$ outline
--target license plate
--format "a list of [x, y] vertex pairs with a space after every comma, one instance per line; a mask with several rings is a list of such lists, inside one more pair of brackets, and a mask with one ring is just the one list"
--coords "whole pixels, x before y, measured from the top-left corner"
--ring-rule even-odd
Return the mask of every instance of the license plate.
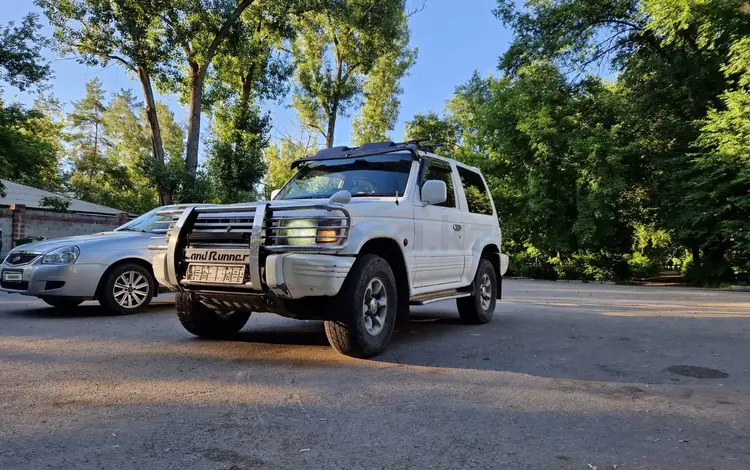
[[230, 266], [212, 265], [190, 264], [187, 271], [186, 279], [190, 281], [226, 284], [244, 284], [245, 266]]
[[23, 276], [22, 272], [18, 271], [3, 271], [2, 276], [3, 281], [8, 282], [22, 282], [23, 278]]

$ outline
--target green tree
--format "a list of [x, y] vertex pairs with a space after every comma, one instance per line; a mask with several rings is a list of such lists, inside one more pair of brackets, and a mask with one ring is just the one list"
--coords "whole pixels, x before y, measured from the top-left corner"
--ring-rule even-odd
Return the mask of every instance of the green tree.
[[436, 152], [448, 156], [452, 156], [458, 146], [461, 133], [458, 125], [454, 120], [444, 119], [434, 112], [429, 112], [425, 114], [418, 114], [405, 124], [405, 140], [427, 140], [426, 144], [434, 146]]
[[50, 67], [41, 54], [42, 48], [48, 44], [48, 40], [39, 33], [41, 26], [38, 20], [38, 16], [34, 14], [27, 14], [18, 27], [12, 22], [0, 27], [0, 79], [21, 90], [25, 90], [31, 86], [40, 84], [51, 77], [51, 71]]
[[282, 138], [279, 143], [268, 147], [264, 153], [267, 166], [267, 171], [265, 181], [265, 195], [268, 199], [272, 191], [280, 188], [297, 172], [291, 168], [291, 164], [296, 160], [309, 156], [316, 153], [317, 149], [314, 144], [314, 140], [310, 134], [306, 139], [297, 140], [287, 137]]
[[746, 63], [741, 60], [748, 31], [748, 11], [743, 2], [733, 0], [701, 2], [650, 0], [640, 3], [631, 0], [579, 2], [573, 0], [533, 1], [518, 11], [512, 1], [500, 0], [496, 14], [517, 33], [509, 50], [501, 59], [501, 69], [514, 76], [528, 64], [547, 59], [559, 65], [570, 82], [577, 83], [597, 66], [618, 72], [617, 90], [623, 96], [617, 127], [630, 137], [629, 153], [638, 155], [638, 161], [625, 160], [624, 170], [639, 177], [639, 184], [627, 194], [638, 206], [629, 216], [644, 218], [644, 223], [654, 222], [674, 235], [674, 240], [691, 249], [694, 275], [697, 279], [725, 279], [738, 274], [736, 260], [749, 255], [741, 240], [742, 219], [748, 219], [743, 203], [747, 185], [741, 160], [731, 158], [720, 149], [732, 141], [731, 135], [741, 135], [744, 121], [741, 78]]
[[[269, 11], [265, 6], [270, 3], [257, 0], [180, 0], [171, 2], [162, 16], [166, 30], [165, 41], [183, 52], [187, 68], [184, 87], [189, 107], [186, 152], [186, 168], [189, 175], [195, 175], [198, 167], [198, 154], [200, 138], [201, 117], [205, 85], [212, 63], [220, 53], [222, 47], [229, 49], [236, 47], [244, 48], [243, 22], [256, 23]], [[291, 8], [296, 2], [276, 2], [275, 8]], [[170, 85], [175, 86], [174, 79]]]
[[417, 49], [408, 48], [409, 40], [409, 31], [405, 15], [402, 16], [401, 35], [394, 44], [394, 49], [383, 55], [376, 61], [368, 75], [363, 88], [364, 98], [364, 104], [359, 115], [354, 118], [352, 124], [352, 139], [355, 144], [360, 145], [370, 142], [384, 141], [388, 140], [387, 132], [393, 129], [398, 118], [400, 105], [399, 95], [404, 91], [399, 84], [401, 80], [416, 60]]
[[[61, 127], [54, 119], [52, 113], [56, 108], [56, 101], [40, 97], [31, 110], [17, 103], [6, 104], [0, 97], [0, 177], [22, 183], [54, 190], [59, 184], [57, 166], [60, 154]], [[41, 28], [36, 15], [28, 14], [18, 27], [12, 22], [6, 25], [0, 26], [0, 80], [21, 90], [40, 85], [51, 76], [49, 64], [42, 58], [41, 51], [48, 41], [39, 33]], [[5, 193], [5, 186], [0, 181], [0, 195]]]
[[263, 150], [268, 146], [271, 123], [270, 115], [261, 111], [259, 104], [262, 100], [274, 100], [284, 95], [288, 89], [288, 80], [292, 72], [291, 64], [286, 55], [280, 52], [285, 40], [292, 37], [294, 32], [290, 22], [288, 12], [283, 10], [284, 2], [258, 4], [254, 8], [266, 8], [266, 13], [262, 15], [249, 11], [243, 17], [236, 33], [228, 38], [227, 46], [216, 56], [215, 65], [207, 81], [207, 104], [214, 109], [212, 125], [212, 138], [208, 144], [207, 173], [214, 193], [213, 198], [218, 202], [235, 202], [251, 200], [257, 197], [257, 187], [265, 173]]
[[[62, 152], [61, 142], [63, 138], [62, 125], [47, 113], [47, 103], [39, 99], [33, 108], [28, 109], [18, 104], [5, 105], [0, 99], [0, 178], [50, 190], [58, 189], [60, 184], [58, 165]], [[4, 193], [4, 187], [0, 182], [0, 193]]]
[[[87, 65], [107, 67], [113, 61], [137, 76], [141, 84], [147, 117], [150, 125], [153, 165], [164, 168], [165, 160], [164, 148], [153, 84], [154, 76], [161, 79], [177, 74], [174, 64], [179, 54], [171, 44], [165, 40], [166, 34], [162, 19], [170, 2], [159, 0], [35, 0], [36, 4], [41, 7], [55, 30], [54, 36], [58, 51], [63, 55], [74, 54], [78, 61]], [[171, 201], [171, 195], [164, 187], [164, 183], [157, 180], [156, 184], [159, 194], [160, 203], [165, 204]]]
[[[214, 137], [209, 149], [208, 174], [219, 202], [238, 202], [256, 199], [257, 190], [256, 186], [262, 179], [266, 169], [263, 159], [263, 150], [269, 145], [270, 115], [262, 113], [258, 106], [240, 108], [231, 108], [227, 111], [219, 111], [213, 127]], [[231, 116], [231, 112], [239, 114]]]
[[85, 84], [86, 94], [82, 100], [72, 103], [74, 111], [67, 116], [73, 129], [71, 137], [80, 158], [88, 158], [94, 161], [101, 157], [108, 142], [102, 137], [103, 125], [103, 115], [106, 109], [104, 93], [101, 82], [97, 77]]
[[110, 141], [104, 134], [103, 116], [107, 108], [100, 80], [94, 79], [86, 83], [86, 94], [82, 100], [73, 102], [73, 112], [68, 115], [70, 129], [69, 136], [72, 169], [69, 180], [70, 188], [78, 198], [89, 201], [115, 207], [119, 206], [118, 196], [129, 189], [130, 183], [126, 168], [114, 159], [109, 156]]
[[332, 147], [337, 117], [347, 112], [362, 96], [366, 77], [381, 56], [385, 55], [397, 48], [403, 35], [404, 0], [344, 0], [321, 12], [309, 12], [301, 15], [298, 21], [299, 35], [293, 44], [293, 52], [296, 62], [294, 104], [301, 122], [304, 127], [323, 136], [326, 147]]
[[[143, 213], [155, 207], [159, 200], [157, 192], [144, 170], [143, 167], [152, 161], [150, 130], [147, 117], [142, 104], [136, 99], [131, 90], [123, 90], [114, 94], [102, 117], [104, 133], [109, 143], [107, 158], [123, 168], [127, 183], [117, 195], [118, 209], [133, 213]], [[167, 109], [158, 109], [162, 105], [157, 102], [157, 109], [162, 119], [162, 126], [165, 143], [168, 144], [170, 136], [169, 132], [171, 115]], [[167, 144], [166, 151], [169, 159], [169, 148]]]

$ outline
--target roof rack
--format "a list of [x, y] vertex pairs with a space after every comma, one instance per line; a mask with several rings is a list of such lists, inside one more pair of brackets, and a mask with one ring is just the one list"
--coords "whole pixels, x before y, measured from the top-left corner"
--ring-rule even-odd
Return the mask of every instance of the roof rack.
[[308, 162], [330, 160], [351, 158], [361, 156], [367, 156], [393, 152], [400, 150], [406, 150], [410, 151], [415, 159], [418, 158], [417, 150], [426, 150], [418, 144], [426, 139], [397, 143], [391, 142], [392, 141], [367, 143], [359, 147], [354, 147], [340, 146], [323, 149], [316, 153], [315, 155], [296, 160], [291, 165], [292, 170]]

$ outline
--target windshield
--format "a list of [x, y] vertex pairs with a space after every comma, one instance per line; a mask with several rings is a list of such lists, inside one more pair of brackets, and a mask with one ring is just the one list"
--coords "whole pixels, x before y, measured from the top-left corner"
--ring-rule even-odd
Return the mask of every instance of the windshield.
[[167, 228], [168, 223], [172, 221], [172, 216], [157, 215], [157, 212], [163, 210], [163, 207], [159, 207], [138, 217], [123, 225], [115, 229], [115, 231], [132, 231], [153, 233], [153, 229], [162, 229]]
[[328, 198], [340, 190], [348, 190], [353, 197], [392, 196], [403, 195], [405, 190], [412, 163], [411, 153], [398, 153], [322, 161], [308, 163], [285, 185], [276, 198], [277, 200], [294, 199]]

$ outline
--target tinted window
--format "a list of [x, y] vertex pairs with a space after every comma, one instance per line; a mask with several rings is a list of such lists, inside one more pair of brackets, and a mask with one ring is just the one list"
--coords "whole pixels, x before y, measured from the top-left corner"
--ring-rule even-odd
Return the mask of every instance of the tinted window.
[[459, 166], [458, 171], [467, 201], [469, 211], [472, 213], [488, 215], [493, 215], [493, 210], [489, 194], [485, 185], [480, 175], [470, 170], [460, 167]]
[[423, 175], [421, 179], [420, 188], [423, 183], [428, 180], [439, 180], [445, 182], [447, 190], [447, 198], [445, 202], [435, 205], [446, 207], [456, 207], [455, 197], [455, 193], [452, 176], [452, 171], [449, 165], [433, 160], [425, 159], [424, 162], [425, 167]]

